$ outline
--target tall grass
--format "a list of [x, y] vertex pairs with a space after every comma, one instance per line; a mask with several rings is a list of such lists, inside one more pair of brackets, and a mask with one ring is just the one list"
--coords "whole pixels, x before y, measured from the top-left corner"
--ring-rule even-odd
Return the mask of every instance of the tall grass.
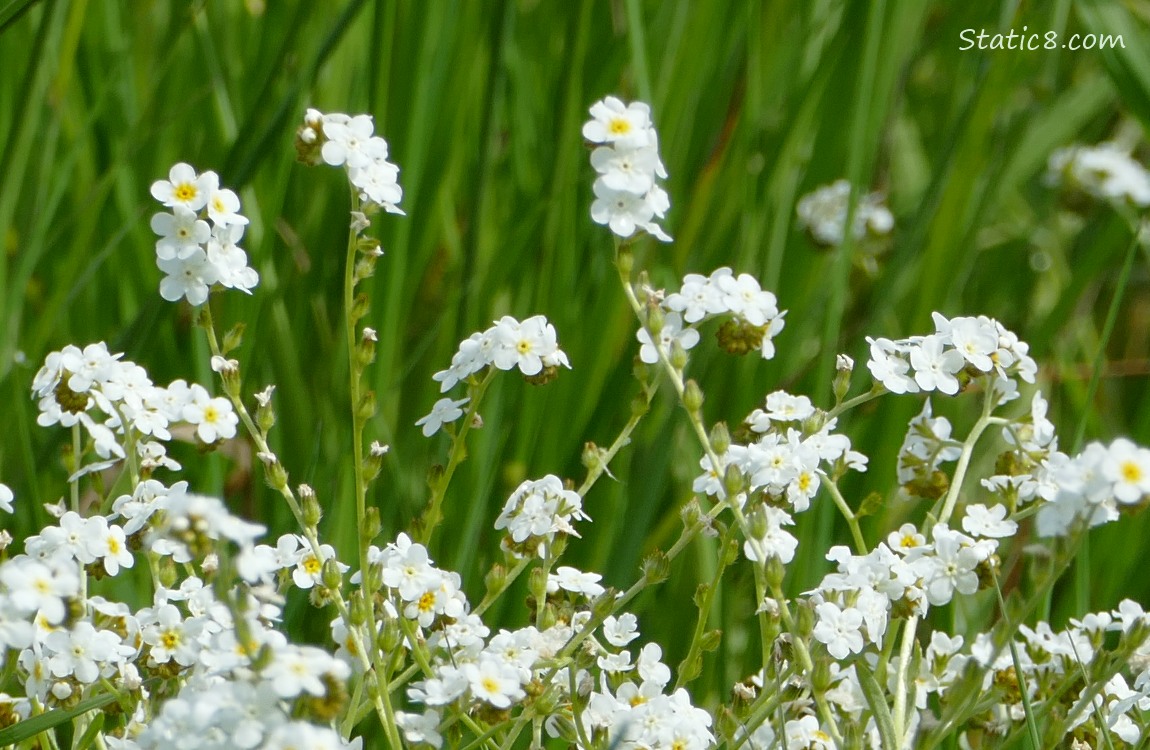
[[[1072, 222], [1040, 179], [1050, 150], [1075, 141], [1096, 142], [1123, 130], [1142, 140], [1150, 120], [1150, 7], [1144, 2], [975, 3], [755, 1], [741, 3], [346, 1], [334, 6], [288, 2], [15, 2], [0, 7], [0, 384], [6, 419], [0, 438], [0, 476], [20, 497], [19, 533], [39, 528], [62, 483], [61, 434], [36, 428], [27, 385], [46, 351], [99, 340], [147, 367], [158, 382], [190, 375], [209, 383], [206, 349], [187, 312], [160, 301], [150, 230], [149, 185], [182, 159], [239, 187], [252, 223], [244, 244], [264, 280], [252, 298], [224, 295], [215, 301], [216, 319], [248, 323], [241, 357], [249, 391], [278, 385], [277, 451], [294, 479], [314, 485], [326, 510], [325, 535], [349, 551], [355, 540], [339, 295], [348, 202], [341, 175], [293, 163], [290, 139], [305, 107], [373, 114], [401, 169], [408, 218], [377, 221], [384, 248], [367, 323], [380, 331], [379, 356], [370, 376], [382, 408], [368, 433], [393, 446], [373, 501], [390, 536], [407, 526], [426, 502], [426, 470], [445, 457], [442, 439], [425, 440], [412, 424], [438, 397], [429, 373], [447, 366], [457, 341], [503, 314], [547, 314], [575, 368], [545, 389], [499, 379], [446, 506], [447, 520], [433, 553], [442, 567], [461, 570], [472, 594], [496, 551], [491, 521], [510, 489], [522, 479], [551, 472], [578, 479], [584, 441], [609, 442], [627, 418], [635, 343], [633, 318], [614, 281], [609, 234], [589, 221], [590, 175], [578, 132], [589, 104], [607, 93], [651, 100], [670, 177], [672, 246], [642, 247], [638, 258], [659, 285], [725, 264], [760, 276], [791, 312], [774, 361], [739, 361], [718, 353], [696, 355], [692, 368], [707, 393], [706, 418], [736, 422], [773, 389], [813, 393], [827, 404], [833, 355], [843, 350], [865, 362], [864, 335], [898, 336], [927, 327], [930, 313], [993, 315], [1031, 342], [1057, 422], [1067, 437], [1087, 411], [1086, 437], [1150, 439], [1150, 311], [1146, 255], [1136, 258], [1092, 409], [1085, 399], [1105, 314], [1130, 236], [1124, 222], [1100, 206]], [[662, 398], [586, 505], [595, 522], [570, 558], [619, 586], [632, 580], [644, 551], [671, 542], [699, 455], [673, 403]], [[899, 225], [873, 277], [853, 268], [848, 250], [818, 251], [794, 225], [794, 202], [809, 189], [841, 177], [887, 194]], [[1130, 542], [1148, 531], [1143, 518], [1095, 533], [1089, 595], [1095, 609], [1150, 592]], [[281, 532], [291, 528], [290, 517], [242, 451], [210, 459], [193, 483]], [[1126, 49], [1114, 51], [959, 51], [961, 29], [1123, 33]], [[886, 408], [852, 415], [846, 430], [879, 471], [888, 471], [918, 400], [885, 400]], [[722, 589], [713, 602], [713, 626], [726, 630], [725, 652], [707, 661], [703, 684], [718, 698], [741, 676], [742, 624], [756, 603]], [[823, 550], [848, 538], [828, 503], [799, 519], [800, 555], [791, 590], [809, 589], [826, 569]], [[669, 664], [682, 657], [689, 634], [654, 595], [637, 605], [648, 634], [669, 645]], [[675, 568], [668, 594], [689, 597], [716, 559], [705, 540]], [[892, 501], [866, 523], [885, 529], [916, 509]], [[856, 504], [879, 481], [864, 476], [847, 487]]]

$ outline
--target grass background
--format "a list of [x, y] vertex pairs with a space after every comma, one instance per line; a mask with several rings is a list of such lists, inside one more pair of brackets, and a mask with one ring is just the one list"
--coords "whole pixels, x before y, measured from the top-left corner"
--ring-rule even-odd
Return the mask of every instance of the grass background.
[[[101, 340], [147, 368], [159, 384], [181, 376], [211, 383], [205, 345], [187, 310], [158, 298], [148, 186], [179, 160], [214, 171], [240, 193], [251, 224], [244, 246], [263, 280], [252, 298], [229, 292], [212, 300], [217, 323], [247, 322], [241, 361], [248, 393], [275, 382], [279, 422], [272, 441], [295, 481], [313, 484], [327, 512], [321, 531], [344, 551], [355, 548], [340, 297], [348, 201], [343, 174], [295, 164], [291, 138], [305, 108], [372, 114], [401, 172], [407, 218], [381, 217], [375, 226], [387, 252], [372, 283], [370, 324], [380, 332], [379, 356], [369, 375], [382, 407], [368, 434], [392, 445], [382, 478], [371, 491], [390, 539], [423, 508], [427, 467], [446, 458], [446, 439], [425, 440], [413, 424], [439, 396], [429, 374], [447, 365], [458, 341], [502, 314], [549, 316], [575, 368], [541, 389], [504, 375], [492, 388], [466, 462], [451, 488], [433, 558], [462, 573], [473, 597], [498, 549], [491, 523], [510, 490], [522, 479], [552, 473], [580, 480], [583, 442], [610, 443], [629, 413], [635, 323], [613, 276], [610, 234], [589, 221], [592, 174], [579, 132], [589, 104], [608, 94], [651, 101], [668, 171], [670, 245], [642, 245], [638, 259], [659, 286], [724, 264], [759, 276], [789, 312], [775, 361], [737, 360], [716, 351], [708, 330], [689, 367], [707, 394], [706, 419], [737, 422], [775, 388], [810, 394], [827, 406], [834, 353], [846, 351], [859, 361], [855, 392], [865, 387], [865, 335], [899, 336], [929, 330], [929, 313], [994, 315], [1030, 342], [1067, 449], [1084, 414], [1087, 438], [1150, 441], [1150, 287], [1145, 254], [1136, 258], [1095, 401], [1087, 404], [1087, 385], [1131, 230], [1104, 205], [1069, 212], [1041, 180], [1053, 148], [1124, 135], [1141, 146], [1150, 118], [1150, 2], [957, 3], [911, 0], [694, 3], [641, 1], [341, 2], [13, 1], [0, 3], [0, 333], [0, 476], [19, 496], [14, 534], [32, 533], [48, 520], [39, 506], [64, 494], [63, 433], [37, 428], [28, 384], [47, 351]], [[672, 542], [700, 453], [675, 406], [661, 393], [653, 410], [586, 504], [594, 522], [569, 549], [568, 560], [622, 587], [633, 581], [643, 552]], [[847, 254], [817, 250], [793, 224], [797, 197], [843, 176], [887, 195], [898, 226], [873, 276], [854, 270]], [[1149, 531], [1142, 515], [1095, 532], [1081, 587], [1056, 590], [1055, 616], [1150, 595], [1136, 543]], [[283, 533], [290, 517], [241, 451], [199, 459], [186, 444], [173, 449], [198, 491], [224, 495], [233, 507]], [[758, 657], [743, 628], [753, 607], [749, 571], [737, 564], [715, 601], [711, 623], [727, 634], [698, 682], [703, 700], [720, 700]], [[893, 484], [893, 460], [919, 398], [887, 398], [846, 418], [843, 428], [871, 459], [871, 472], [845, 485], [851, 503]], [[712, 544], [703, 539], [675, 563], [671, 581], [636, 605], [645, 635], [663, 642], [671, 665], [684, 655], [690, 629], [677, 608], [714, 569]], [[1118, 51], [959, 51], [961, 30], [1023, 28], [1040, 31], [1123, 34], [1126, 48]], [[799, 518], [800, 552], [787, 584], [795, 593], [813, 586], [825, 571], [824, 550], [849, 538], [826, 501]], [[924, 509], [894, 502], [864, 524], [872, 537]], [[324, 622], [295, 606], [288, 626], [305, 637], [321, 637]], [[973, 422], [973, 404], [935, 403], [962, 430]], [[520, 591], [496, 617], [521, 623]]]

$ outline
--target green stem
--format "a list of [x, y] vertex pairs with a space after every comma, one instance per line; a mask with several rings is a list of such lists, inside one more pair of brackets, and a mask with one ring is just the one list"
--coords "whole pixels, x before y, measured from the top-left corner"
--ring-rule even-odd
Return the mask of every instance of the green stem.
[[976, 423], [965, 441], [949, 488], [939, 516], [939, 523], [947, 524], [955, 508], [971, 459], [975, 445], [985, 430], [991, 423], [992, 418], [990, 414], [996, 400], [996, 392], [992, 387], [988, 387], [985, 392], [982, 414]]
[[485, 393], [498, 370], [493, 367], [489, 367], [481, 380], [469, 389], [470, 397], [467, 411], [460, 422], [459, 430], [452, 435], [452, 447], [447, 466], [433, 484], [430, 499], [415, 538], [428, 547], [434, 534], [442, 518], [442, 505], [449, 485], [456, 470], [466, 457], [466, 438], [475, 422], [479, 407]]
[[850, 508], [834, 481], [827, 477], [826, 486], [834, 502], [847, 522], [859, 555], [865, 556], [869, 551], [858, 522], [858, 518]]
[[897, 674], [893, 715], [893, 720], [897, 741], [901, 744], [906, 732], [906, 719], [909, 667], [918, 624], [920, 620], [916, 614], [908, 622], [903, 634], [899, 655], [899, 665]]
[[[720, 539], [718, 545], [718, 564], [704, 595], [703, 600], [698, 606], [698, 616], [687, 654], [681, 663], [688, 666], [697, 658], [701, 658], [701, 642], [706, 630], [706, 626], [714, 598], [724, 572], [727, 566], [727, 557], [726, 550], [733, 534], [733, 527], [728, 527]], [[673, 689], [677, 690], [685, 684], [685, 670], [681, 667]], [[764, 652], [764, 667], [767, 656]]]
[[[358, 248], [358, 234], [354, 226], [349, 231], [346, 263], [344, 271], [344, 312], [347, 344], [349, 392], [352, 428], [353, 470], [355, 493], [356, 524], [359, 532], [355, 533], [360, 570], [366, 574], [368, 567], [367, 548], [371, 540], [365, 540], [362, 530], [366, 528], [366, 482], [363, 459], [363, 430], [366, 420], [361, 411], [362, 400], [361, 383], [363, 368], [359, 362], [356, 341], [356, 319], [353, 315], [356, 259]], [[357, 188], [351, 187], [351, 211], [358, 211], [361, 206]]]
[[[78, 422], [72, 426], [72, 474], [74, 475], [79, 471], [82, 461], [81, 450], [82, 452], [82, 439], [80, 429], [80, 425]], [[79, 486], [80, 478], [78, 476], [70, 482], [70, 506], [72, 511], [79, 513], [80, 507], [80, 499]]]

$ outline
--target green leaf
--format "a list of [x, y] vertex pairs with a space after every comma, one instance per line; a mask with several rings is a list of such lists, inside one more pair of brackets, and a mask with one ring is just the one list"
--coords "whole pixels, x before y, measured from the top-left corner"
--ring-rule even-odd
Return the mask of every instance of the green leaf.
[[862, 661], [857, 661], [855, 667], [860, 685], [875, 720], [881, 740], [882, 748], [895, 748], [901, 746], [896, 740], [893, 719], [883, 690], [872, 672]]
[[100, 708], [114, 701], [116, 696], [110, 694], [104, 694], [81, 701], [75, 708], [67, 710], [58, 709], [27, 719], [0, 731], [0, 746], [9, 746], [61, 725], [89, 711]]

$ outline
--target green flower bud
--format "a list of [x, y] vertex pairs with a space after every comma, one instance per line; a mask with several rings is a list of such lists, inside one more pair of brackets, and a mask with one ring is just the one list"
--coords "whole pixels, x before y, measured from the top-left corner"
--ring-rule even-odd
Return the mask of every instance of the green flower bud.
[[686, 382], [683, 397], [683, 404], [689, 413], [695, 414], [701, 409], [704, 399], [702, 391], [695, 380], [691, 379]]
[[617, 252], [616, 262], [622, 276], [629, 278], [632, 272], [634, 263], [632, 252], [626, 248], [622, 248]]
[[665, 317], [662, 308], [658, 306], [649, 306], [647, 309], [647, 316], [646, 327], [650, 334], [653, 341], [658, 342], [665, 322]]
[[362, 591], [356, 590], [351, 595], [349, 606], [350, 625], [357, 628], [362, 626], [370, 620], [372, 615], [371, 608], [365, 599]]
[[689, 358], [687, 352], [683, 347], [677, 338], [672, 341], [669, 356], [669, 360], [672, 367], [678, 371], [682, 371], [685, 367]]
[[741, 492], [742, 492], [745, 485], [745, 479], [740, 469], [735, 464], [729, 464], [725, 470], [723, 481], [724, 485], [724, 489], [728, 498], [733, 498]]
[[319, 504], [315, 491], [308, 484], [301, 484], [297, 490], [300, 500], [302, 508], [303, 520], [308, 527], [313, 529], [317, 527], [322, 517], [322, 510]]
[[730, 432], [725, 422], [718, 422], [712, 428], [709, 437], [710, 444], [715, 453], [721, 456], [729, 449], [731, 441]]
[[333, 557], [324, 561], [322, 570], [321, 579], [324, 586], [333, 590], [338, 590], [342, 581], [342, 573], [341, 573], [338, 560]]
[[356, 416], [362, 422], [366, 422], [375, 416], [377, 408], [376, 399], [374, 391], [368, 391], [362, 397], [359, 403]]

